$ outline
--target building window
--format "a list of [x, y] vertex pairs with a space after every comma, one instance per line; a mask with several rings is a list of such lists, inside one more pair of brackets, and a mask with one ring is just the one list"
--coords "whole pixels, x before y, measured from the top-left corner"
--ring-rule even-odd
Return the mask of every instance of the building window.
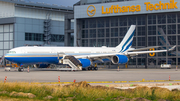
[[156, 58], [148, 58], [148, 65], [154, 66], [155, 64], [156, 66]]
[[95, 47], [96, 45], [96, 39], [90, 39], [90, 43], [89, 41], [90, 47]]
[[139, 16], [138, 15], [137, 20], [138, 25], [145, 25], [145, 18], [147, 17], [143, 16]]
[[180, 47], [178, 47], [178, 51], [180, 51]]
[[96, 38], [96, 29], [91, 29], [90, 32], [90, 38]]
[[166, 22], [166, 15], [164, 14], [156, 16], [158, 17], [158, 24], [165, 24]]
[[156, 24], [156, 15], [148, 15], [148, 24]]
[[120, 17], [119, 20], [119, 26], [127, 26], [127, 17]]
[[168, 17], [167, 21], [168, 19], [168, 23], [176, 23], [176, 14], [167, 14], [167, 19]]
[[167, 64], [166, 59], [167, 58], [158, 58], [158, 65], [165, 64]]
[[111, 27], [119, 26], [118, 25], [118, 18], [111, 18]]
[[124, 37], [127, 32], [127, 27], [122, 28], [124, 27], [120, 28], [119, 27], [119, 31], [120, 37]]
[[138, 46], [145, 46], [145, 37], [138, 37]]
[[109, 27], [109, 19], [106, 19], [106, 27]]
[[129, 26], [134, 25], [136, 25], [136, 16], [130, 16], [132, 17], [128, 17], [128, 24]]
[[106, 37], [110, 38], [109, 37], [110, 35], [109, 34], [109, 29], [106, 29]]
[[88, 30], [82, 30], [82, 38], [88, 38]]
[[176, 36], [168, 36], [168, 40], [170, 45], [176, 45]]
[[51, 34], [51, 41], [54, 42], [64, 42], [64, 35], [59, 35]]
[[112, 38], [111, 41], [111, 47], [116, 47], [119, 43], [118, 42], [118, 38]]
[[147, 59], [143, 58], [139, 58], [137, 59], [138, 61], [138, 65], [145, 65], [145, 60]]
[[137, 28], [138, 32], [138, 36], [144, 36], [146, 34], [145, 29], [145, 27], [139, 27]]
[[180, 14], [177, 14], [178, 19], [178, 23], [180, 23]]
[[110, 46], [110, 42], [109, 38], [107, 39], [106, 40], [106, 46], [109, 47]]
[[175, 65], [176, 65], [176, 58], [169, 58], [168, 60], [168, 64]]
[[104, 23], [105, 23], [104, 19], [99, 19], [98, 21], [97, 19], [98, 28], [100, 28], [104, 27]]
[[136, 44], [136, 37], [133, 38], [132, 46], [134, 46], [135, 48]]
[[132, 59], [129, 59], [129, 60], [128, 64], [131, 65], [136, 65], [136, 58]]
[[168, 25], [168, 34], [176, 34], [176, 25]]
[[156, 46], [156, 37], [148, 37], [148, 46]]
[[[180, 36], [178, 36], [178, 45], [180, 45]], [[179, 51], [180, 51], [180, 50], [179, 49]]]
[[43, 41], [43, 34], [33, 33], [25, 33], [25, 40], [28, 41]]
[[148, 35], [156, 35], [156, 26], [148, 26]]
[[98, 29], [98, 36], [99, 38], [104, 37], [105, 33], [104, 35], [104, 29]]
[[123, 38], [119, 38], [119, 42], [121, 42], [119, 44], [122, 42]]
[[89, 19], [89, 25], [90, 27], [88, 28], [96, 28], [96, 20], [95, 19], [91, 19], [90, 21]]
[[111, 37], [118, 37], [118, 28], [111, 28]]
[[178, 26], [178, 34], [180, 34], [180, 23]]
[[88, 45], [88, 40], [82, 40], [82, 45], [83, 47], [87, 47]]
[[83, 20], [82, 23], [82, 28], [88, 28], [88, 20]]
[[98, 39], [98, 41], [97, 46], [100, 47], [104, 46], [104, 39]]

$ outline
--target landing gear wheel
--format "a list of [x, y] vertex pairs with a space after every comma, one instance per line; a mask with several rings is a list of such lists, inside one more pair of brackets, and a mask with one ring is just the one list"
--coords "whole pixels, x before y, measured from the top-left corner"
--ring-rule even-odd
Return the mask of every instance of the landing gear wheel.
[[24, 68], [22, 67], [20, 68], [18, 68], [19, 73], [20, 72], [23, 72], [24, 70]]
[[98, 68], [99, 67], [94, 67], [94, 71], [95, 69], [97, 72]]
[[21, 72], [21, 68], [18, 68], [18, 71]]
[[92, 68], [90, 67], [88, 67], [88, 70], [92, 70]]
[[91, 66], [92, 70], [95, 70], [95, 67], [92, 66], [92, 68]]

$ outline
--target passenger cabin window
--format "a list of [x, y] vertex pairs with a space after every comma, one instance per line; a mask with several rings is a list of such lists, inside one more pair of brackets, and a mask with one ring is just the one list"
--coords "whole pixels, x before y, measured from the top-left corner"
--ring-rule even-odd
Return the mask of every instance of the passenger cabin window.
[[10, 51], [7, 53], [17, 53], [14, 51]]

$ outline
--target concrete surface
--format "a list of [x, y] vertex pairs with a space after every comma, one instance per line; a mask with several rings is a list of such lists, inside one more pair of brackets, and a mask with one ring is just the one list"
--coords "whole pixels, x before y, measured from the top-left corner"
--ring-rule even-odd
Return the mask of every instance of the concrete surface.
[[12, 81], [18, 81], [37, 82], [58, 82], [58, 76], [60, 76], [60, 81], [63, 82], [73, 82], [75, 78], [76, 82], [85, 81], [138, 81], [143, 79], [148, 80], [169, 80], [169, 74], [171, 80], [180, 80], [180, 70], [176, 71], [174, 70], [176, 69], [120, 69], [120, 71], [118, 71], [115, 69], [110, 69], [95, 71], [78, 71], [74, 72], [64, 71], [59, 71], [48, 69], [30, 69], [30, 70], [29, 74], [26, 69], [24, 72], [22, 72], [14, 71], [14, 68], [10, 70], [12, 71], [5, 71], [2, 67], [0, 70], [0, 81], [4, 81], [5, 76], [7, 76], [7, 81], [11, 82]]

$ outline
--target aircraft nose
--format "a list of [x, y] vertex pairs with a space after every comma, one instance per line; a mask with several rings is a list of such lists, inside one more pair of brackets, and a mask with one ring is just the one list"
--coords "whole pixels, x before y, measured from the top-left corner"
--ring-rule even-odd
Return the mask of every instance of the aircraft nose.
[[6, 59], [8, 56], [8, 54], [5, 54], [3, 57]]

